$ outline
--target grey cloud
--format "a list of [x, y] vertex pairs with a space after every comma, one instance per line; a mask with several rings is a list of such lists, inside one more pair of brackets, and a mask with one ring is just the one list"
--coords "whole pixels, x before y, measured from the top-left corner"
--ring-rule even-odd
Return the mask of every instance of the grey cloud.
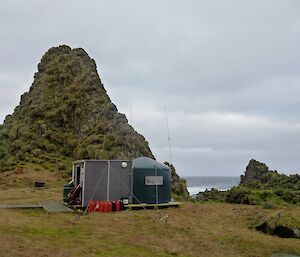
[[300, 53], [298, 49], [300, 42], [300, 3], [296, 0], [238, 1], [197, 0], [181, 1], [167, 0], [140, 1], [136, 0], [120, 1], [92, 1], [86, 2], [66, 0], [62, 1], [1, 1], [0, 16], [1, 42], [0, 57], [0, 121], [18, 104], [20, 95], [30, 87], [36, 67], [42, 55], [49, 47], [67, 43], [72, 47], [83, 47], [97, 63], [99, 73], [108, 93], [121, 112], [125, 112], [130, 120], [130, 106], [133, 106], [133, 126], [144, 135], [160, 160], [168, 159], [164, 105], [168, 108], [175, 163], [183, 174], [212, 174], [221, 175], [240, 174], [251, 157], [267, 162], [273, 168], [289, 171], [297, 170], [300, 164], [295, 153], [299, 151], [299, 81]]

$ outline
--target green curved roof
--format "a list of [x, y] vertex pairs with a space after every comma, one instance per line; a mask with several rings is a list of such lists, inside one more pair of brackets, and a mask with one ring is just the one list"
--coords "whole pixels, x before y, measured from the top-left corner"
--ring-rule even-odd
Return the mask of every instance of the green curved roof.
[[135, 169], [155, 169], [155, 166], [158, 169], [162, 169], [166, 170], [166, 169], [170, 170], [170, 168], [166, 165], [156, 161], [150, 158], [146, 157], [140, 157], [135, 159], [134, 159], [132, 164], [132, 168]]

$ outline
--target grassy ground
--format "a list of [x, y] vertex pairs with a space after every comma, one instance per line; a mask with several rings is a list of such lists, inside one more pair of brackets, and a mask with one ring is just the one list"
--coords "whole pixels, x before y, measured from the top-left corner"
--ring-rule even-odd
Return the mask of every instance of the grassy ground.
[[[256, 215], [260, 213], [265, 214], [275, 210], [262, 209], [258, 206], [223, 204], [209, 203], [205, 204], [195, 203], [185, 203], [183, 207], [176, 209], [167, 209], [156, 211], [151, 210], [129, 211], [110, 213], [93, 213], [79, 218], [74, 214], [48, 214], [41, 210], [0, 210], [0, 256], [54, 256], [58, 257], [65, 256], [128, 256], [133, 257], [152, 256], [203, 256], [207, 257], [214, 256], [269, 256], [277, 252], [286, 252], [300, 254], [300, 239], [284, 239], [267, 235], [249, 228]], [[13, 187], [0, 189], [0, 203], [36, 203], [41, 200], [48, 199], [61, 200], [62, 187], [58, 185], [54, 181], [48, 180], [54, 187], [42, 190], [33, 190], [28, 187]], [[295, 217], [300, 217], [300, 207], [283, 207], [286, 211], [292, 213]], [[157, 219], [168, 214], [167, 222]]]

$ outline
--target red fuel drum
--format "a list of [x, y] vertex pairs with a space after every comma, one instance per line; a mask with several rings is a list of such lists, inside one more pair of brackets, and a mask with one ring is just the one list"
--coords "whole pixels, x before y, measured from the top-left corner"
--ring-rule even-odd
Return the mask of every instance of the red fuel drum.
[[116, 211], [120, 211], [121, 209], [120, 200], [117, 200], [116, 203]]
[[88, 212], [94, 212], [95, 210], [96, 205], [95, 201], [91, 201], [89, 204], [88, 208]]
[[108, 212], [112, 212], [112, 202], [108, 202], [107, 204], [108, 206], [107, 210], [108, 208]]

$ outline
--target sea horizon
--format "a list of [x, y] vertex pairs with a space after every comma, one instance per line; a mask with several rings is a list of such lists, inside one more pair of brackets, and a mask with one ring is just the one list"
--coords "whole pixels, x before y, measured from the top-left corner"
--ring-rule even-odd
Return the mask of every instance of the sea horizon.
[[234, 186], [238, 185], [240, 181], [240, 176], [183, 176], [187, 183], [187, 190], [189, 191], [190, 195], [194, 195], [200, 192], [203, 192], [208, 189], [209, 190], [213, 188], [218, 189], [216, 190], [224, 191], [228, 190]]

